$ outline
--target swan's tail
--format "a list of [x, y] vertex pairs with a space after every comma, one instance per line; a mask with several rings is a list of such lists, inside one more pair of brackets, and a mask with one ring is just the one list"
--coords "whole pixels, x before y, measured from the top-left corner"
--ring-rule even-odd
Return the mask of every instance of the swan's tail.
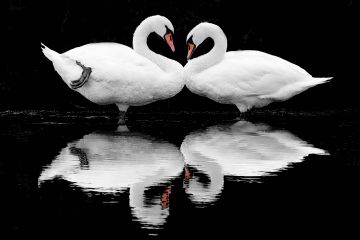
[[295, 94], [291, 96], [293, 96], [296, 94], [300, 93], [309, 89], [317, 85], [323, 84], [327, 82], [333, 78], [331, 77], [317, 78], [311, 77], [310, 79], [303, 81], [299, 82], [299, 83], [294, 85], [293, 88], [294, 88], [293, 90]]
[[317, 85], [326, 83], [332, 79], [332, 77], [316, 78], [313, 77], [308, 80], [304, 81], [298, 83], [298, 87], [301, 92], [306, 90]]
[[259, 98], [267, 99], [267, 98], [284, 101], [302, 92], [306, 91], [306, 90], [315, 86], [321, 84], [325, 83], [332, 79], [332, 77], [321, 78], [317, 78], [311, 77], [306, 80], [298, 82], [294, 84], [290, 84], [280, 89], [276, 92], [272, 94], [260, 96]]
[[60, 54], [52, 50], [46, 46], [42, 43], [41, 44], [42, 51], [46, 58], [47, 58], [51, 61], [53, 62], [60, 58]]
[[56, 71], [68, 85], [69, 85], [72, 80], [77, 79], [81, 76], [82, 71], [81, 67], [77, 65], [75, 60], [70, 58], [69, 57], [52, 50], [46, 46], [42, 43], [41, 44], [42, 51], [46, 58], [48, 58], [53, 64]]
[[325, 83], [329, 81], [334, 77], [325, 77], [321, 78], [313, 78], [314, 82], [316, 82], [316, 84], [314, 85], [316, 85]]

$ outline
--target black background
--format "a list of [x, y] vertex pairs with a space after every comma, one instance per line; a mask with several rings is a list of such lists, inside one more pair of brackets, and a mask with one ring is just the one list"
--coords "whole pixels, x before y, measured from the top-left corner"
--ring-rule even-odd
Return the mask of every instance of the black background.
[[[285, 102], [272, 104], [265, 109], [318, 111], [351, 109], [359, 109], [355, 51], [355, 34], [358, 29], [353, 1], [226, 1], [192, 1], [188, 0], [148, 1], [51, 1], [9, 0], [4, 2], [5, 32], [1, 37], [6, 40], [1, 52], [3, 72], [0, 82], [0, 110], [15, 109], [97, 109], [117, 109], [113, 106], [99, 108], [69, 89], [53, 69], [52, 65], [41, 53], [40, 42], [59, 52], [92, 42], [112, 41], [131, 46], [133, 30], [144, 18], [154, 14], [159, 14], [169, 17], [175, 28], [175, 43], [177, 51], [173, 55], [164, 42], [153, 36], [148, 41], [152, 49], [185, 64], [186, 60], [185, 38], [188, 31], [201, 21], [208, 21], [221, 25], [228, 38], [228, 50], [255, 49], [279, 56], [301, 66], [314, 76], [335, 78], [329, 83], [315, 87]], [[160, 234], [165, 239], [183, 238], [188, 239], [201, 239], [219, 234], [226, 239], [235, 236], [239, 238], [244, 235], [273, 237], [314, 236], [333, 236], [340, 232], [341, 238], [350, 233], [357, 233], [359, 210], [359, 144], [360, 128], [358, 118], [335, 115], [321, 115], [313, 117], [305, 115], [275, 116], [270, 115], [253, 117], [250, 113], [248, 121], [264, 121], [276, 129], [286, 129], [301, 139], [330, 152], [329, 157], [310, 156], [303, 162], [273, 177], [264, 177], [264, 184], [251, 184], [244, 182], [226, 181], [223, 193], [216, 205], [195, 209], [184, 192], [181, 178], [174, 180], [170, 216], [167, 221], [166, 229]], [[102, 122], [95, 119], [91, 125], [80, 119], [74, 124], [50, 124], [40, 116], [36, 124], [23, 123], [22, 117], [7, 119], [2, 116], [0, 120], [0, 138], [2, 153], [0, 159], [0, 211], [2, 215], [1, 234], [5, 236], [2, 229], [9, 230], [14, 237], [17, 232], [28, 237], [30, 232], [37, 237], [72, 236], [74, 232], [83, 236], [106, 235], [116, 236], [121, 239], [150, 238], [131, 217], [126, 193], [118, 198], [119, 203], [110, 206], [101, 203], [106, 198], [90, 197], [65, 181], [59, 181], [42, 189], [38, 189], [38, 178], [44, 166], [50, 163], [68, 143], [102, 127]], [[143, 132], [170, 142], [179, 147], [185, 136], [194, 130], [215, 124], [199, 121], [193, 125], [182, 121], [172, 123], [151, 121], [131, 122], [126, 123], [131, 131]], [[130, 111], [156, 110], [166, 112], [216, 109], [237, 111], [235, 107], [221, 105], [194, 95], [185, 90], [172, 99], [142, 107], [130, 108]], [[196, 53], [208, 51], [209, 45]]]
[[[149, 44], [152, 49], [185, 64], [186, 60], [186, 49], [185, 42], [186, 34], [197, 24], [203, 20], [215, 23], [222, 27], [228, 38], [228, 50], [255, 49], [279, 56], [302, 67], [315, 77], [334, 77], [332, 82], [311, 89], [284, 103], [272, 104], [269, 108], [298, 108], [306, 110], [317, 110], [354, 108], [358, 107], [355, 69], [355, 12], [352, 0], [334, 1], [232, 1], [209, 0], [197, 1], [184, 0], [150, 1], [146, 0], [128, 1], [105, 0], [99, 1], [52, 1], [8, 0], [5, 13], [6, 28], [4, 36], [7, 42], [2, 50], [4, 73], [0, 81], [0, 109], [65, 109], [69, 108], [104, 109], [96, 106], [68, 88], [53, 69], [52, 65], [40, 52], [40, 41], [60, 53], [87, 43], [111, 41], [131, 46], [133, 31], [142, 20], [150, 15], [159, 14], [169, 17], [175, 28], [175, 38], [176, 54], [172, 53], [165, 43], [158, 38], [150, 37]], [[194, 95], [185, 89], [179, 95], [172, 99], [141, 108], [147, 110], [171, 111], [222, 108], [217, 104], [211, 101]]]

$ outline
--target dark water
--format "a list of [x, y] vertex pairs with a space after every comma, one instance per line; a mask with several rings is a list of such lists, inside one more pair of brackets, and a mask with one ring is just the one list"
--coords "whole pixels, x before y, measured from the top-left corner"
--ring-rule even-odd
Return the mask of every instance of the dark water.
[[[128, 239], [169, 238], [203, 238], [219, 234], [226, 238], [248, 234], [252, 236], [310, 236], [336, 233], [347, 234], [353, 232], [358, 224], [360, 169], [360, 123], [354, 111], [338, 111], [322, 113], [254, 112], [239, 118], [227, 120], [210, 116], [196, 119], [168, 120], [128, 120], [125, 125], [118, 126], [112, 118], [104, 115], [70, 115], [59, 117], [57, 113], [41, 112], [2, 112], [0, 120], [0, 135], [2, 146], [2, 156], [0, 162], [2, 228], [16, 235], [51, 237], [76, 233], [86, 237], [97, 234]], [[286, 231], [290, 231], [292, 235], [286, 235]]]

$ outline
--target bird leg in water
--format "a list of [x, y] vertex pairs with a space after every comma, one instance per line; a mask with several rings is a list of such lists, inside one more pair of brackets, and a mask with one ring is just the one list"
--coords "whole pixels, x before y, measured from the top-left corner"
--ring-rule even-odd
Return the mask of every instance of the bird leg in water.
[[83, 71], [80, 78], [77, 80], [71, 81], [70, 85], [72, 89], [76, 89], [82, 87], [88, 80], [92, 71], [93, 70], [89, 67], [86, 67], [78, 61], [76, 61], [76, 64], [80, 66], [83, 70]]

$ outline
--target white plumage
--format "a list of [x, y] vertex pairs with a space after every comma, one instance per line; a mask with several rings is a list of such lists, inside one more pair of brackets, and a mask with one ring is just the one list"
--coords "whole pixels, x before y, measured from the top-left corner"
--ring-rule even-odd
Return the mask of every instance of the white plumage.
[[186, 191], [194, 202], [198, 203], [211, 202], [215, 201], [222, 190], [224, 185], [224, 175], [230, 176], [254, 178], [270, 175], [276, 172], [284, 169], [292, 163], [301, 162], [307, 156], [311, 154], [326, 155], [326, 151], [315, 147], [284, 130], [274, 130], [264, 124], [255, 124], [244, 121], [240, 121], [232, 125], [221, 125], [209, 127], [206, 130], [193, 132], [184, 138], [181, 147], [181, 151], [187, 164], [206, 174], [210, 178], [210, 182], [204, 188], [204, 184], [198, 183], [196, 179], [190, 179]]
[[135, 106], [144, 105], [159, 100], [169, 98], [180, 92], [184, 85], [183, 68], [179, 63], [151, 51], [147, 46], [147, 37], [152, 31], [162, 36], [166, 34], [167, 28], [173, 31], [173, 27], [170, 21], [164, 17], [160, 16], [153, 16], [144, 20], [138, 27], [135, 32], [133, 41], [134, 49], [121, 44], [113, 43], [99, 43], [89, 44], [72, 49], [62, 54], [56, 52], [43, 45], [43, 53], [53, 64], [55, 69], [69, 87], [71, 87], [71, 82], [80, 78], [83, 69], [76, 63], [77, 61], [86, 67], [90, 67], [92, 71], [88, 81], [81, 87], [73, 90], [77, 91], [92, 102], [102, 105], [115, 103], [121, 111], [126, 111], [129, 106]]
[[209, 37], [213, 39], [215, 43], [214, 47], [209, 53], [189, 61], [185, 67], [186, 85], [191, 91], [199, 95], [207, 97], [220, 103], [229, 104], [234, 104], [239, 108], [240, 112], [245, 112], [254, 107], [263, 107], [274, 101], [284, 101], [309, 88], [325, 82], [332, 78], [314, 78], [303, 69], [298, 66], [278, 57], [259, 51], [234, 51], [226, 52], [227, 46], [227, 40], [225, 35], [221, 29], [216, 25], [208, 23], [201, 23], [194, 28], [188, 35], [189, 47], [189, 58], [197, 46]]
[[145, 191], [151, 187], [160, 186], [166, 187], [170, 180], [180, 175], [184, 167], [184, 163], [182, 155], [178, 147], [168, 142], [156, 140], [150, 136], [135, 133], [123, 132], [105, 133], [95, 132], [84, 136], [80, 139], [70, 143], [60, 151], [59, 155], [54, 159], [52, 163], [44, 168], [39, 178], [39, 186], [56, 178], [60, 178], [68, 181], [72, 184], [81, 188], [85, 191], [104, 193], [121, 192], [129, 190], [129, 202], [132, 212], [139, 220], [143, 224], [149, 227], [158, 227], [165, 223], [166, 219], [169, 214], [169, 209], [163, 207], [161, 196], [154, 197], [150, 203], [146, 203], [146, 198]]

